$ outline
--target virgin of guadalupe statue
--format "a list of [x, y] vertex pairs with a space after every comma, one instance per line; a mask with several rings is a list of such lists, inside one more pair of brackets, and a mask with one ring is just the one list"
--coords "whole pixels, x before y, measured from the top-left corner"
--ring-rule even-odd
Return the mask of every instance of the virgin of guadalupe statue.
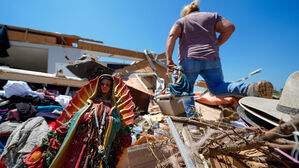
[[121, 78], [109, 75], [101, 75], [82, 87], [76, 94], [67, 107], [63, 111], [62, 115], [57, 119], [52, 129], [44, 140], [41, 146], [32, 151], [27, 157], [24, 162], [27, 167], [79, 167], [115, 167], [121, 156], [123, 150], [131, 145], [131, 129], [134, 122], [134, 104], [128, 88]]

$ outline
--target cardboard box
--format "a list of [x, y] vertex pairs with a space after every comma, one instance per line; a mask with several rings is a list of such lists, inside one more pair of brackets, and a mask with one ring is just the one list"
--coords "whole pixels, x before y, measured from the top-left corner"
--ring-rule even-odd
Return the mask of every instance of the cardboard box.
[[180, 102], [179, 99], [173, 99], [169, 98], [171, 99], [160, 99], [156, 101], [160, 108], [163, 114], [172, 115], [176, 116], [179, 115], [183, 114], [185, 113], [185, 109], [181, 100]]

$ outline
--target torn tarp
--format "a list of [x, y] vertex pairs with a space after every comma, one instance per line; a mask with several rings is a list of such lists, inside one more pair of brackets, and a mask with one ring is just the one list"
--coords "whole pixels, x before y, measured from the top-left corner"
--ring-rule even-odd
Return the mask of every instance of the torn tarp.
[[67, 65], [66, 68], [72, 72], [75, 75], [80, 78], [86, 78], [89, 80], [91, 80], [103, 74], [112, 74], [113, 72], [113, 70], [109, 68], [102, 65], [96, 61], [85, 55], [84, 55], [81, 57], [72, 64]]

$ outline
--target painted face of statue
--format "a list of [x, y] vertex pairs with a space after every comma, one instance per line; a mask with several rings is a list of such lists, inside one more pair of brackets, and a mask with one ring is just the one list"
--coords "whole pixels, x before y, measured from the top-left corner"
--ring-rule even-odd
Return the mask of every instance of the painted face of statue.
[[107, 79], [103, 79], [101, 82], [101, 92], [102, 94], [106, 94], [110, 92], [111, 86], [111, 81]]

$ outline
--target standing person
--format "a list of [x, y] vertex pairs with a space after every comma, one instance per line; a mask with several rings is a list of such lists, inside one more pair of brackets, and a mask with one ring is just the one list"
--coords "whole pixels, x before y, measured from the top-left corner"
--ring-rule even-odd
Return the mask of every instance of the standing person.
[[[198, 5], [199, 5], [199, 0], [194, 0], [190, 5], [185, 6], [181, 12], [181, 18], [176, 21], [171, 29], [167, 40], [166, 53], [168, 70], [171, 72], [173, 67], [175, 65], [172, 59], [173, 52], [177, 38], [179, 38], [178, 62], [192, 87], [192, 93], [194, 88], [194, 84], [199, 74], [204, 79], [211, 93], [217, 96], [229, 96], [233, 95], [250, 96], [255, 96], [267, 98], [271, 98], [273, 93], [273, 87], [271, 83], [267, 81], [256, 82], [251, 84], [241, 83], [236, 83], [224, 82], [224, 80], [219, 55], [219, 47], [227, 41], [235, 30], [235, 26], [230, 22], [216, 13], [204, 12], [200, 12]], [[183, 102], [186, 112], [187, 117], [196, 117], [197, 115], [191, 112], [192, 107], [194, 107], [194, 98], [185, 98]], [[220, 33], [218, 37], [215, 32]]]

